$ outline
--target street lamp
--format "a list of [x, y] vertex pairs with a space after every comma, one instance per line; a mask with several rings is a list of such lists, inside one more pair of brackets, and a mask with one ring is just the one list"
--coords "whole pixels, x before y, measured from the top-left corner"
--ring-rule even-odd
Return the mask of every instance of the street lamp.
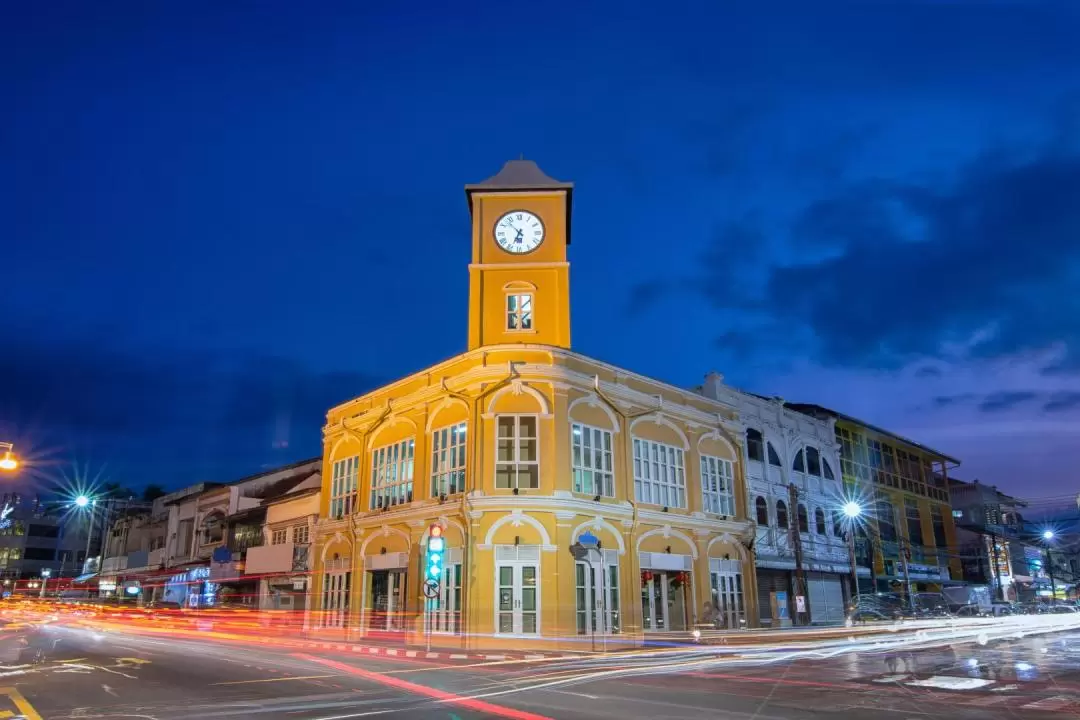
[[47, 583], [49, 578], [51, 575], [51, 570], [48, 568], [43, 568], [41, 571], [42, 582], [41, 585], [40, 597], [44, 598], [46, 594]]
[[1053, 573], [1052, 560], [1050, 548], [1050, 542], [1054, 540], [1055, 536], [1055, 532], [1051, 529], [1047, 529], [1042, 532], [1042, 537], [1046, 544], [1045, 555], [1046, 553], [1046, 565], [1047, 571], [1051, 584], [1051, 605], [1056, 604], [1056, 585]]
[[862, 509], [860, 504], [854, 501], [848, 501], [841, 507], [844, 514], [848, 519], [853, 520], [862, 515]]
[[19, 463], [13, 452], [13, 443], [0, 442], [0, 448], [6, 449], [0, 459], [0, 470], [7, 471], [13, 471], [18, 468]]
[[74, 499], [74, 504], [80, 508], [84, 508], [90, 504], [90, 499], [84, 495], [80, 495]]
[[860, 504], [852, 500], [844, 503], [841, 509], [845, 517], [848, 521], [848, 540], [850, 556], [852, 577], [852, 585], [856, 609], [861, 601], [861, 596], [858, 581], [855, 539], [855, 521], [862, 515], [862, 508]]

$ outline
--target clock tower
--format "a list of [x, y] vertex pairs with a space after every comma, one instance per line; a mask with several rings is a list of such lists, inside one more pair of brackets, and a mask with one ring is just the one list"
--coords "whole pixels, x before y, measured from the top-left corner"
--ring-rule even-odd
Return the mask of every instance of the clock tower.
[[549, 177], [531, 160], [508, 161], [498, 174], [480, 183], [466, 185], [466, 190], [472, 221], [472, 259], [469, 267], [470, 285], [469, 350], [489, 345], [518, 343], [541, 344], [569, 348], [570, 342], [568, 246], [570, 242], [572, 183], [560, 182]]

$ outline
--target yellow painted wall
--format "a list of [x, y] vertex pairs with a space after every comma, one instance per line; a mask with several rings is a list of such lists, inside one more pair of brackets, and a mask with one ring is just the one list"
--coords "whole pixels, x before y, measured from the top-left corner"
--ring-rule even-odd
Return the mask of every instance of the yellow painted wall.
[[[608, 550], [623, 546], [619, 559], [622, 636], [610, 642], [636, 642], [641, 630], [641, 576], [638, 551], [692, 555], [692, 590], [687, 591], [688, 626], [702, 619], [703, 607], [710, 599], [709, 556], [741, 558], [746, 617], [751, 624], [757, 616], [753, 559], [741, 542], [750, 539], [741, 451], [724, 429], [703, 427], [680, 418], [679, 406], [671, 402], [669, 411], [633, 419], [629, 402], [613, 407], [586, 387], [570, 387], [563, 358], [543, 354], [530, 360], [547, 359], [547, 366], [532, 361], [528, 379], [516, 378], [495, 350], [474, 356], [474, 362], [455, 365], [461, 378], [487, 368], [491, 379], [461, 388], [455, 378], [426, 372], [426, 385], [406, 382], [401, 387], [431, 395], [422, 403], [410, 403], [408, 396], [369, 403], [367, 412], [326, 429], [322, 515], [326, 518], [334, 461], [358, 455], [361, 473], [356, 516], [321, 522], [316, 545], [316, 594], [320, 593], [325, 561], [345, 557], [352, 572], [351, 632], [360, 634], [361, 608], [371, 604], [365, 569], [371, 557], [382, 553], [409, 552], [407, 602], [413, 636], [422, 631], [420, 570], [427, 527], [434, 522], [446, 523], [448, 548], [460, 541], [468, 549], [462, 563], [466, 579], [463, 602], [474, 646], [497, 647], [530, 645], [568, 649], [578, 646], [576, 633], [575, 562], [568, 549], [586, 522]], [[532, 640], [495, 638], [496, 545], [515, 545], [539, 545], [541, 637]], [[685, 450], [686, 508], [668, 508], [634, 502], [632, 437], [662, 442]], [[495, 487], [497, 417], [508, 414], [532, 415], [538, 419], [539, 488], [514, 491]], [[591, 493], [573, 493], [571, 466], [571, 426], [574, 421], [611, 431], [616, 496], [594, 501]], [[372, 449], [408, 438], [415, 439], [413, 503], [385, 512], [369, 512]], [[461, 421], [468, 422], [467, 486], [472, 493], [452, 496], [442, 501], [431, 495], [430, 431]], [[723, 518], [702, 513], [700, 459], [702, 452], [733, 460], [737, 517]], [[455, 643], [461, 639], [439, 637], [436, 642]], [[580, 355], [573, 358], [578, 370], [582, 368]]]

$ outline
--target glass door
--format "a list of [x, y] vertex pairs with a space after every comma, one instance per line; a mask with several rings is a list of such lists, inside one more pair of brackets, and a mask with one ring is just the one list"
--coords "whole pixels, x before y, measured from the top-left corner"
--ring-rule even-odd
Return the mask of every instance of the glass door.
[[711, 577], [711, 583], [712, 599], [715, 616], [713, 622], [718, 628], [735, 629], [743, 627], [744, 617], [743, 594], [741, 573], [723, 572], [712, 572]]
[[367, 627], [373, 630], [404, 630], [404, 624], [406, 572], [402, 570], [381, 570], [369, 572], [370, 590], [368, 594]]
[[577, 633], [582, 635], [597, 632], [607, 634], [619, 632], [618, 566], [608, 564], [602, 565], [579, 560], [576, 564], [576, 574]]
[[533, 635], [538, 633], [539, 607], [539, 599], [537, 583], [539, 569], [534, 564], [500, 564], [497, 568], [497, 607], [496, 631], [501, 634], [522, 634]]
[[667, 574], [662, 571], [643, 570], [642, 575], [642, 614], [644, 631], [661, 631], [668, 628], [667, 578]]
[[432, 628], [433, 632], [452, 633], [456, 634], [460, 631], [461, 569], [460, 563], [447, 566], [443, 570], [443, 575], [439, 590], [439, 595], [433, 602], [434, 606], [431, 614]]

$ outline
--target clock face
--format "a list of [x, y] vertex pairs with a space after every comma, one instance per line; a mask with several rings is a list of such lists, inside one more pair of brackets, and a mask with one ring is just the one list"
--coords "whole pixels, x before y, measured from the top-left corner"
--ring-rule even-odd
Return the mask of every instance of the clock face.
[[543, 242], [545, 235], [545, 229], [541, 220], [535, 214], [522, 210], [514, 210], [503, 215], [495, 224], [494, 235], [497, 244], [505, 251], [516, 254], [523, 254], [533, 251]]

